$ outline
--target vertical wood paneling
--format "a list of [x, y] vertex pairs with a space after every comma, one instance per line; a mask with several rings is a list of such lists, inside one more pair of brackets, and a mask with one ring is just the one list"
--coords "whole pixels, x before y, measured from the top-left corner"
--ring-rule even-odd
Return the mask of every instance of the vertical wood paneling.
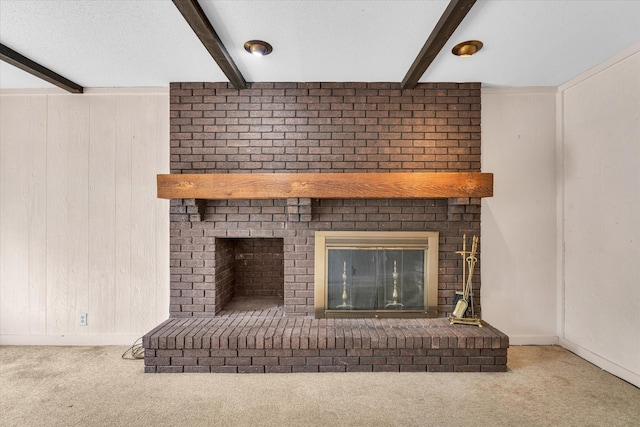
[[115, 329], [115, 243], [116, 239], [115, 216], [116, 191], [115, 186], [116, 179], [115, 174], [117, 126], [116, 97], [94, 96], [91, 100], [91, 122], [89, 154], [89, 232], [90, 236], [89, 247], [89, 312], [91, 316], [90, 328], [95, 331], [114, 333]]
[[115, 170], [115, 224], [116, 230], [115, 255], [115, 327], [117, 331], [129, 331], [131, 326], [132, 267], [131, 263], [132, 249], [132, 188], [135, 184], [132, 180], [132, 145], [136, 142], [135, 126], [138, 116], [139, 103], [136, 96], [124, 95], [117, 98], [116, 113]]
[[156, 259], [155, 241], [143, 238], [153, 232], [155, 208], [155, 199], [149, 196], [155, 192], [155, 183], [153, 178], [156, 174], [155, 155], [155, 149], [157, 134], [156, 130], [154, 101], [153, 97], [144, 97], [140, 101], [133, 130], [134, 139], [131, 151], [135, 162], [138, 166], [133, 170], [132, 179], [132, 192], [135, 203], [132, 207], [133, 223], [131, 241], [133, 270], [132, 275], [132, 294], [131, 305], [132, 315], [135, 323], [152, 326], [155, 316], [155, 297], [155, 290], [148, 279], [155, 276], [156, 267]]
[[[169, 236], [169, 201], [155, 198], [155, 204], [156, 214], [155, 218], [156, 224], [156, 230], [155, 237], [157, 266], [156, 271], [156, 319], [165, 319], [169, 317], [170, 286], [170, 257], [168, 248], [170, 247]], [[155, 150], [156, 170], [161, 173], [170, 171], [170, 148], [169, 139], [170, 129], [169, 114], [170, 108], [169, 97], [156, 96], [156, 117], [164, 117], [166, 120], [157, 120], [156, 136], [154, 136]]]
[[[0, 108], [3, 113], [0, 129], [1, 158], [0, 163], [2, 176], [0, 202], [0, 223], [2, 230], [0, 237], [0, 281], [5, 285], [0, 288], [0, 326], [12, 333], [30, 333], [31, 318], [30, 293], [32, 293], [29, 268], [29, 262], [39, 254], [32, 250], [32, 227], [29, 214], [32, 198], [30, 193], [31, 171], [25, 165], [30, 164], [32, 147], [44, 138], [43, 129], [46, 122], [45, 97], [41, 97], [25, 99], [17, 97], [7, 97], [1, 101]], [[11, 124], [21, 120], [25, 111], [32, 111], [29, 127], [15, 128]], [[34, 308], [38, 314], [38, 306], [42, 301], [41, 287], [33, 286]], [[40, 274], [43, 269], [37, 269], [34, 274]], [[35, 240], [40, 236], [33, 232]], [[18, 179], [8, 179], [14, 176]]]
[[87, 227], [87, 203], [88, 193], [87, 176], [88, 166], [89, 106], [88, 97], [48, 96], [48, 127], [47, 162], [49, 166], [47, 180], [47, 222], [50, 226], [48, 230], [47, 260], [48, 278], [48, 309], [51, 333], [84, 333], [87, 329], [81, 329], [78, 320], [79, 312], [87, 312], [88, 282], [88, 269], [87, 250], [89, 237]]
[[29, 166], [27, 170], [30, 174], [29, 185], [29, 196], [30, 202], [28, 207], [29, 229], [29, 258], [28, 262], [29, 290], [29, 334], [46, 334], [47, 275], [46, 266], [46, 241], [47, 235], [46, 212], [46, 185], [47, 163], [46, 152], [47, 130], [47, 101], [45, 97], [32, 98], [30, 105], [31, 117], [31, 125], [28, 129], [31, 133], [29, 140]]
[[69, 228], [69, 127], [71, 126], [69, 110], [69, 97], [49, 97], [47, 121], [47, 147], [46, 151], [47, 161], [46, 201], [47, 241], [46, 251], [47, 255], [47, 334], [62, 334], [68, 331], [68, 314], [72, 309], [69, 303], [69, 236], [71, 232]]
[[640, 221], [640, 90], [640, 45], [637, 45], [562, 86], [559, 90], [562, 97], [562, 148], [563, 152], [562, 179], [563, 188], [562, 223], [564, 254], [563, 309], [564, 341], [580, 355], [626, 380], [640, 386], [640, 303]]
[[[482, 168], [495, 173], [495, 196], [482, 200], [482, 315], [484, 319], [504, 331], [514, 340], [526, 339], [530, 343], [552, 343], [556, 340], [555, 321], [555, 261], [556, 203], [555, 138], [555, 93], [554, 89], [523, 88], [519, 89], [484, 89], [482, 96], [483, 119], [482, 126]], [[518, 317], [504, 307], [518, 306], [522, 300], [528, 302], [518, 308]], [[533, 175], [537, 175], [537, 179], [529, 179]]]
[[[69, 310], [67, 314], [67, 331], [79, 334], [88, 333], [89, 328], [79, 326], [79, 313], [88, 311], [88, 253], [89, 237], [88, 222], [89, 218], [88, 209], [89, 188], [88, 181], [89, 161], [90, 98], [77, 96], [71, 97], [65, 95], [68, 126], [69, 126], [69, 167], [68, 171], [69, 195], [68, 221], [71, 234], [69, 241], [69, 270], [68, 274], [69, 290]], [[91, 316], [88, 323], [91, 325]]]
[[[169, 293], [169, 276], [168, 201], [155, 199], [155, 174], [169, 172], [169, 92], [150, 92], [143, 89], [142, 93], [101, 92], [70, 95], [57, 93], [0, 95], [0, 339], [13, 336], [33, 336], [35, 345], [43, 334], [55, 337], [84, 335], [97, 336], [140, 335], [168, 317]], [[79, 312], [89, 312], [89, 327], [79, 327]]]

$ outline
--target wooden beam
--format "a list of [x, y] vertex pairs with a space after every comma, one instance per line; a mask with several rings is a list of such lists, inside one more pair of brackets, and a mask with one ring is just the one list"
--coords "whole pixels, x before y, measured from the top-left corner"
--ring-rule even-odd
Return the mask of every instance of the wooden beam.
[[277, 173], [255, 174], [162, 174], [157, 176], [158, 197], [166, 199], [188, 198], [201, 199], [271, 199], [294, 198], [334, 198], [338, 199], [355, 198], [446, 198], [491, 197], [493, 193], [493, 173], [458, 172], [436, 172], [428, 173], [408, 172], [406, 173]]
[[83, 93], [83, 87], [26, 57], [3, 44], [0, 44], [0, 59], [5, 62], [10, 64], [39, 78], [72, 93]]
[[247, 88], [247, 83], [215, 31], [212, 25], [196, 0], [173, 0], [173, 2], [212, 57], [236, 89], [243, 89]]
[[410, 89], [415, 88], [419, 80], [433, 61], [462, 21], [477, 0], [451, 0], [449, 4], [416, 58], [402, 81], [401, 86], [402, 89]]

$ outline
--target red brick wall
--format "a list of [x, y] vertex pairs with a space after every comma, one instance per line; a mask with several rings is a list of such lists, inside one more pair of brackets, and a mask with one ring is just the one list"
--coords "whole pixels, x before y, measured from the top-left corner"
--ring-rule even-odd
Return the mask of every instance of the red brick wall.
[[[220, 83], [177, 83], [171, 85], [171, 173], [336, 172], [410, 171], [480, 171], [480, 83], [449, 83], [421, 84], [414, 90], [400, 90], [396, 83], [253, 83], [250, 89], [237, 90]], [[279, 199], [264, 200], [208, 201], [202, 219], [193, 200], [174, 200], [171, 209], [171, 275], [172, 291], [171, 316], [176, 317], [211, 314], [216, 310], [207, 299], [198, 305], [192, 291], [201, 287], [215, 295], [215, 243], [224, 237], [263, 237], [284, 239], [284, 301], [286, 315], [311, 315], [313, 311], [313, 238], [315, 230], [435, 230], [440, 232], [439, 303], [441, 313], [450, 312], [455, 290], [460, 289], [461, 259], [453, 253], [460, 248], [462, 235], [480, 234], [480, 199], [342, 200]], [[479, 286], [479, 264], [476, 269], [474, 285]]]

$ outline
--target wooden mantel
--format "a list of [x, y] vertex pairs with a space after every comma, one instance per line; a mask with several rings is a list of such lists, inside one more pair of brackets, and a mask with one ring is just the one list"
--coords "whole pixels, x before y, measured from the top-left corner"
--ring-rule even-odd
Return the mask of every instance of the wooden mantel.
[[316, 173], [196, 174], [161, 174], [157, 175], [158, 197], [166, 199], [278, 199], [287, 198], [340, 199], [363, 198], [477, 198], [493, 196], [493, 174], [474, 172], [407, 172], [405, 173]]

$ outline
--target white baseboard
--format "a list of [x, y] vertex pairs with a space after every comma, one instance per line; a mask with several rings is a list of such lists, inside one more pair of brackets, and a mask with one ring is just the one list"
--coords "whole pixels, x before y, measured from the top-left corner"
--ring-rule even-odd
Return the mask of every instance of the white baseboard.
[[559, 340], [558, 336], [534, 335], [509, 335], [509, 344], [518, 346], [521, 345], [559, 345]]
[[33, 345], [42, 346], [93, 346], [116, 345], [126, 345], [131, 346], [142, 334], [137, 336], [131, 335], [118, 335], [114, 334], [108, 335], [13, 335], [5, 334], [0, 336], [0, 345], [20, 345], [29, 346]]
[[640, 374], [629, 370], [615, 363], [603, 358], [580, 346], [565, 339], [561, 339], [560, 344], [562, 347], [574, 353], [578, 356], [584, 359], [606, 371], [640, 388]]

